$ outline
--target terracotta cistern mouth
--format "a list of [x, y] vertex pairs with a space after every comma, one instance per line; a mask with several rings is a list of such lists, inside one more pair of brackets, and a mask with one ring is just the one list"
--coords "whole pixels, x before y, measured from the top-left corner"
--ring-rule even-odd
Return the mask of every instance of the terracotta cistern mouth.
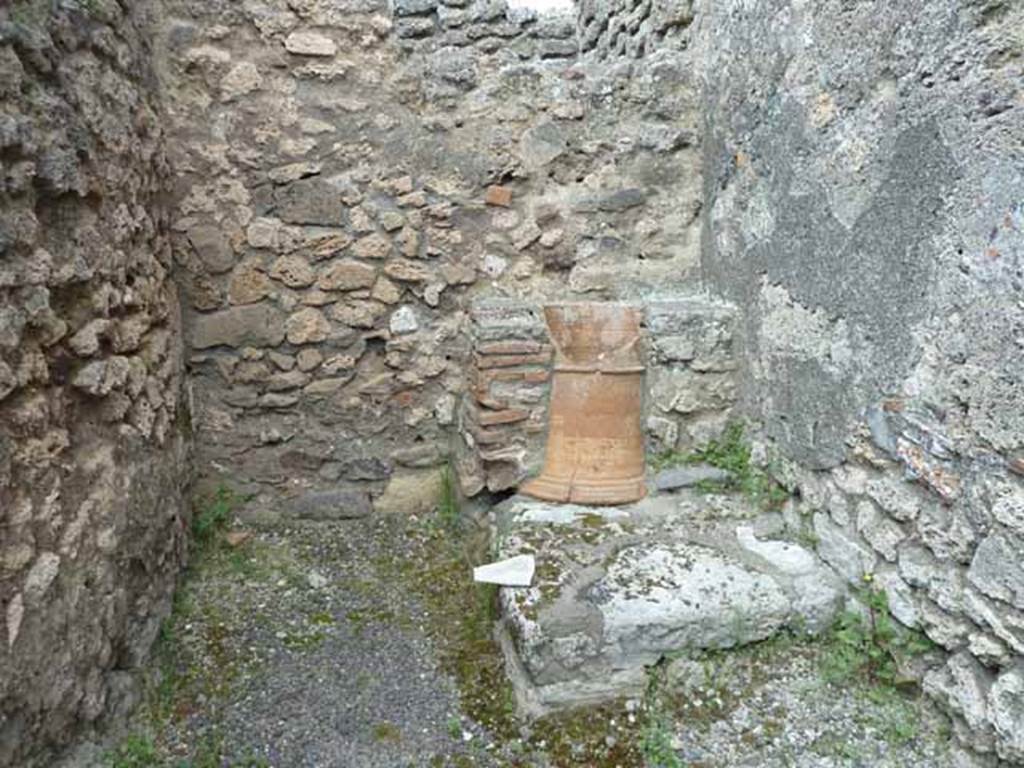
[[554, 371], [548, 417], [548, 435], [544, 465], [540, 475], [524, 484], [520, 490], [527, 495], [550, 501], [597, 505], [629, 503], [641, 499], [646, 493], [641, 411], [644, 366], [639, 351], [642, 310], [633, 305], [601, 302], [580, 302], [545, 306], [544, 313], [555, 350]]

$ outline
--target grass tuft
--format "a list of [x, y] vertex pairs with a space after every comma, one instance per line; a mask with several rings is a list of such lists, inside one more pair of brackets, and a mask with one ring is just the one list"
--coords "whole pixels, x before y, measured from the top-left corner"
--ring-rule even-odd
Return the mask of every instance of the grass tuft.
[[856, 679], [874, 686], [893, 688], [901, 683], [900, 670], [908, 658], [931, 650], [933, 644], [922, 633], [899, 628], [890, 613], [887, 594], [872, 584], [872, 579], [869, 574], [865, 579], [867, 585], [856, 592], [866, 611], [846, 610], [838, 618], [832, 630], [830, 651], [826, 656], [823, 672], [827, 681], [837, 683]]
[[683, 768], [683, 764], [672, 745], [672, 719], [662, 698], [661, 691], [664, 675], [663, 664], [659, 664], [647, 670], [647, 683], [641, 707], [641, 711], [643, 723], [639, 738], [639, 747], [645, 768]]
[[149, 768], [160, 765], [160, 760], [152, 740], [148, 736], [133, 734], [126, 737], [116, 749], [106, 755], [106, 764], [111, 768]]
[[840, 615], [832, 630], [822, 664], [822, 675], [829, 683], [859, 686], [878, 714], [877, 725], [888, 741], [897, 744], [904, 743], [916, 737], [919, 729], [919, 713], [908, 693], [916, 693], [916, 684], [908, 686], [912, 681], [902, 677], [901, 672], [909, 658], [929, 651], [935, 646], [923, 633], [899, 627], [890, 614], [887, 593], [873, 585], [873, 578], [869, 573], [865, 578], [865, 586], [856, 592], [865, 611], [847, 610]]
[[228, 486], [221, 484], [215, 491], [212, 496], [197, 506], [192, 522], [192, 535], [200, 547], [206, 547], [214, 542], [218, 534], [222, 532], [229, 522], [232, 515], [242, 501], [241, 497]]
[[440, 488], [437, 510], [438, 519], [443, 527], [449, 531], [457, 530], [460, 520], [460, 504], [455, 474], [450, 463], [444, 466], [441, 471], [439, 488]]
[[731, 477], [724, 482], [702, 481], [694, 487], [705, 493], [728, 492], [740, 492], [763, 507], [771, 509], [780, 507], [789, 496], [788, 491], [773, 479], [769, 474], [752, 463], [750, 446], [744, 439], [744, 428], [741, 422], [733, 422], [728, 425], [720, 438], [709, 440], [705, 445], [690, 452], [671, 450], [661, 452], [652, 458], [651, 465], [657, 471], [682, 465], [705, 464], [727, 471]]

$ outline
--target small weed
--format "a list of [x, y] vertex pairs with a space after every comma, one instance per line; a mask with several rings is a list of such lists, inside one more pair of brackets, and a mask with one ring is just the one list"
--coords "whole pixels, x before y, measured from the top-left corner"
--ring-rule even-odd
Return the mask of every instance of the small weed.
[[288, 648], [292, 650], [303, 651], [312, 650], [317, 648], [327, 639], [327, 633], [321, 629], [311, 629], [305, 628], [286, 632], [282, 640], [283, 644]]
[[373, 737], [378, 742], [385, 742], [396, 743], [401, 740], [401, 732], [399, 728], [393, 724], [388, 722], [377, 723], [373, 727]]
[[867, 616], [856, 610], [843, 611], [833, 629], [831, 650], [826, 656], [824, 674], [828, 682], [841, 682], [857, 677], [872, 685], [895, 686], [898, 682], [898, 675], [901, 663], [907, 657], [925, 652], [932, 647], [930, 641], [920, 633], [898, 628], [889, 611], [888, 598], [884, 590], [873, 587], [869, 575], [864, 577], [868, 585], [857, 593], [864, 606]]
[[241, 499], [234, 491], [225, 485], [220, 485], [211, 497], [196, 509], [192, 522], [192, 532], [195, 539], [201, 547], [208, 546], [214, 539], [217, 533], [223, 530]]
[[321, 626], [329, 626], [335, 623], [334, 617], [329, 612], [323, 611], [312, 613], [312, 615], [308, 618], [311, 624]]
[[223, 734], [215, 727], [200, 738], [195, 756], [191, 762], [188, 768], [221, 768], [223, 763], [224, 739]]
[[454, 472], [449, 462], [442, 468], [440, 478], [440, 488], [438, 504], [438, 517], [441, 524], [447, 531], [453, 531], [457, 529], [460, 517], [460, 505]]
[[447, 721], [447, 734], [453, 739], [458, 740], [461, 738], [462, 728], [460, 718], [452, 714]]
[[823, 658], [823, 675], [828, 682], [862, 684], [864, 695], [871, 704], [871, 722], [889, 742], [896, 744], [904, 743], [916, 737], [919, 730], [919, 714], [911, 698], [901, 692], [900, 671], [908, 657], [929, 651], [934, 646], [922, 633], [898, 627], [890, 613], [887, 596], [884, 590], [874, 587], [871, 575], [866, 575], [864, 587], [857, 592], [866, 612], [845, 611], [837, 620]]
[[133, 734], [124, 739], [116, 749], [106, 757], [109, 768], [153, 768], [159, 765], [160, 761], [155, 747], [150, 737]]
[[10, 10], [10, 19], [19, 25], [38, 29], [43, 27], [51, 15], [52, 7], [50, 0], [20, 0], [20, 2], [14, 2]]
[[744, 426], [737, 421], [728, 425], [720, 439], [712, 439], [704, 446], [688, 453], [673, 450], [660, 453], [652, 458], [651, 465], [657, 471], [671, 467], [689, 464], [705, 464], [727, 471], [731, 477], [724, 482], [701, 481], [696, 484], [696, 489], [706, 493], [729, 491], [740, 492], [765, 508], [779, 508], [790, 494], [767, 473], [751, 463], [751, 448], [743, 439]]
[[358, 609], [353, 609], [348, 611], [345, 616], [346, 619], [357, 635], [361, 635], [369, 627], [373, 625], [380, 624], [387, 625], [394, 621], [396, 617], [393, 611], [383, 607], [374, 607], [376, 608]]
[[663, 673], [662, 664], [648, 669], [648, 679], [642, 704], [643, 727], [640, 734], [639, 747], [646, 768], [684, 768], [671, 743], [671, 719], [667, 713], [661, 694]]

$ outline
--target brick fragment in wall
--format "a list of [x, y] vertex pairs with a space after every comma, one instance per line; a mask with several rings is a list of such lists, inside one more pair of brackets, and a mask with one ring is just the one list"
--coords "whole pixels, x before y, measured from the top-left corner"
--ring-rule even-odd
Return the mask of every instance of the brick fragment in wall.
[[512, 370], [505, 368], [493, 368], [495, 369], [478, 370], [475, 377], [478, 383], [488, 386], [491, 382], [498, 381], [532, 383], [543, 383], [549, 381], [551, 374], [549, 370], [536, 368], [525, 370]]
[[529, 355], [550, 351], [550, 345], [535, 341], [511, 340], [509, 341], [499, 341], [477, 344], [474, 348], [479, 355]]
[[495, 463], [512, 463], [518, 465], [522, 465], [525, 455], [525, 450], [523, 446], [514, 444], [508, 444], [480, 450], [479, 455], [485, 466]]
[[477, 444], [488, 446], [506, 444], [525, 441], [526, 434], [520, 421], [494, 426], [482, 427], [474, 425], [469, 428], [469, 432]]
[[490, 396], [496, 399], [523, 404], [538, 404], [543, 400], [547, 390], [544, 382], [510, 382], [496, 381], [491, 383], [489, 390]]
[[491, 426], [514, 423], [524, 421], [528, 419], [530, 415], [530, 411], [523, 409], [508, 409], [499, 411], [480, 411], [476, 417], [478, 423], [482, 426]]
[[511, 404], [509, 399], [503, 399], [492, 397], [488, 388], [476, 388], [472, 390], [472, 395], [475, 402], [484, 408], [494, 410], [503, 410], [509, 408]]
[[531, 354], [483, 355], [477, 355], [476, 360], [477, 369], [484, 370], [495, 368], [509, 368], [531, 366], [542, 366], [548, 364], [551, 359], [550, 351]]

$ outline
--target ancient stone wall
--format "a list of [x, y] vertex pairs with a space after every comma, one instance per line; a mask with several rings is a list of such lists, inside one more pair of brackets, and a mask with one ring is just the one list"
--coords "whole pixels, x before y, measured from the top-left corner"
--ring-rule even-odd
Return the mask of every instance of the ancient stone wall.
[[186, 523], [188, 412], [184, 402], [178, 297], [169, 277], [172, 259], [162, 201], [168, 176], [148, 42], [148, 4], [102, 1], [57, 4], [25, 1], [0, 7], [0, 507], [0, 765], [51, 765], [43, 748], [66, 741], [107, 714], [126, 712], [139, 700], [133, 672], [141, 665], [165, 615], [183, 558]]
[[704, 80], [706, 232], [701, 266], [709, 286], [741, 307], [743, 409], [763, 427], [764, 450], [799, 492], [803, 524], [825, 560], [855, 585], [868, 573], [887, 592], [896, 618], [923, 631], [950, 654], [946, 665], [927, 674], [924, 687], [954, 714], [958, 735], [970, 745], [1008, 760], [1024, 761], [1024, 356], [1021, 347], [1024, 330], [1024, 91], [1024, 8], [1014, 2], [863, 2], [764, 0], [755, 3], [707, 2], [698, 6], [695, 55]]
[[460, 49], [482, 53], [509, 53], [522, 60], [539, 59], [571, 59], [579, 52], [574, 14], [570, 10], [538, 16], [537, 12], [526, 7], [511, 8], [503, 1], [472, 2], [468, 0], [397, 0], [393, 4], [394, 32], [404, 50], [410, 51], [449, 48], [452, 53]]
[[693, 0], [581, 0], [578, 9], [578, 24], [581, 50], [601, 60], [624, 58], [639, 59], [661, 48], [685, 49], [689, 43], [689, 31], [694, 18]]
[[645, 422], [651, 449], [689, 448], [715, 434], [738, 408], [758, 429], [758, 452], [797, 493], [788, 520], [849, 583], [885, 588], [896, 617], [948, 650], [948, 662], [926, 674], [925, 687], [952, 712], [962, 741], [1008, 760], [1024, 760], [1024, 210], [1024, 10], [1011, 0], [928, 2], [584, 0], [575, 11], [541, 13], [495, 0], [164, 0], [154, 6], [117, 0], [17, 0], [0, 8], [0, 618], [0, 762], [25, 761], [26, 745], [64, 740], [80, 725], [132, 706], [132, 675], [155, 635], [183, 554], [190, 409], [182, 402], [184, 337], [202, 479], [252, 493], [251, 514], [324, 517], [429, 509], [441, 466], [454, 457], [465, 493], [508, 490], [541, 458], [549, 346], [539, 307], [569, 300], [627, 300], [645, 304], [648, 365]]
[[171, 114], [177, 207], [174, 223], [175, 257], [185, 294], [201, 470], [210, 481], [222, 481], [255, 494], [250, 510], [273, 515], [342, 515], [429, 505], [438, 467], [448, 459], [471, 360], [469, 306], [474, 297], [614, 298], [666, 290], [696, 269], [699, 242], [700, 179], [695, 92], [688, 69], [669, 51], [640, 62], [608, 65], [575, 57], [574, 18], [509, 9], [502, 3], [397, 2], [392, 9], [378, 0], [189, 3], [171, 0], [161, 39], [162, 77]]

